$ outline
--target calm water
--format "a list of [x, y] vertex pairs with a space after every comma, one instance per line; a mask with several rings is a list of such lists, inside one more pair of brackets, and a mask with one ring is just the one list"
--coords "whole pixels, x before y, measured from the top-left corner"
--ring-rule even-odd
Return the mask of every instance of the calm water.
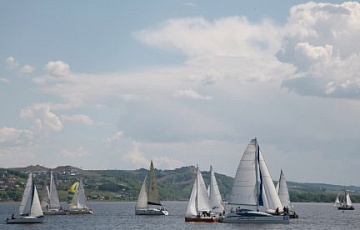
[[360, 205], [355, 204], [355, 211], [339, 211], [334, 208], [333, 204], [303, 203], [295, 203], [294, 205], [301, 218], [297, 219], [291, 219], [289, 225], [245, 225], [217, 223], [184, 223], [184, 214], [186, 210], [187, 202], [163, 202], [170, 212], [170, 216], [134, 216], [134, 202], [92, 202], [88, 203], [94, 210], [94, 215], [77, 215], [55, 216], [47, 216], [43, 224], [29, 225], [5, 225], [5, 219], [18, 209], [20, 203], [0, 203], [0, 229], [48, 229], [88, 229], [86, 230], [95, 229], [155, 229], [160, 230], [164, 229], [169, 230], [186, 229], [197, 230], [202, 229], [206, 230], [219, 229], [227, 230], [232, 229], [317, 229], [315, 230], [324, 229], [360, 229]]

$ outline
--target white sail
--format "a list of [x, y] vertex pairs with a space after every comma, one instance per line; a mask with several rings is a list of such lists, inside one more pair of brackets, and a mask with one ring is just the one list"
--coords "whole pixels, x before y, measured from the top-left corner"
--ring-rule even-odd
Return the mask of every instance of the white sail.
[[282, 211], [283, 207], [280, 200], [275, 188], [274, 184], [267, 167], [262, 154], [260, 150], [259, 151], [259, 166], [261, 174], [262, 188], [262, 193], [264, 205], [267, 209], [275, 211], [277, 209]]
[[346, 205], [348, 206], [352, 206], [352, 201], [351, 201], [349, 193], [346, 192]]
[[286, 207], [290, 208], [291, 207], [290, 198], [288, 190], [287, 182], [286, 181], [283, 171], [281, 170], [280, 176], [279, 180], [277, 184], [278, 190], [277, 189], [278, 195], [283, 206]]
[[59, 199], [55, 182], [52, 171], [51, 173], [50, 186], [49, 197], [50, 209], [60, 209], [60, 204]]
[[200, 171], [198, 167], [196, 170], [196, 176], [193, 187], [191, 195], [189, 201], [186, 214], [187, 216], [196, 215], [200, 212], [204, 211], [209, 212], [210, 210], [210, 205], [209, 198], [207, 192], [206, 186]]
[[338, 193], [336, 197], [334, 205], [335, 207], [340, 206], [340, 202], [339, 197], [340, 197], [340, 193]]
[[22, 215], [26, 215], [30, 213], [32, 200], [33, 188], [33, 182], [32, 173], [30, 172], [27, 180], [22, 199], [19, 209], [19, 214]]
[[37, 190], [35, 185], [33, 185], [33, 192], [32, 203], [31, 207], [30, 216], [36, 217], [43, 216], [43, 213], [40, 202]]
[[138, 198], [136, 205], [136, 210], [141, 209], [145, 209], [149, 206], [147, 206], [148, 201], [146, 189], [146, 175], [142, 185]]
[[197, 194], [197, 179], [195, 179], [192, 190], [190, 198], [188, 204], [186, 214], [186, 216], [196, 216], [197, 214], [196, 200]]
[[73, 197], [70, 204], [70, 209], [82, 209], [87, 208], [86, 205], [86, 200], [84, 188], [82, 179], [80, 179], [80, 181], [77, 189], [76, 189]]
[[230, 204], [243, 205], [248, 205], [257, 206], [257, 182], [255, 156], [256, 146], [256, 142], [254, 138], [248, 145], [244, 153], [238, 166], [234, 180], [230, 198]]
[[219, 189], [217, 181], [212, 166], [210, 166], [210, 183], [208, 191], [210, 203], [210, 206], [214, 213], [222, 213], [224, 210], [224, 208], [221, 195]]

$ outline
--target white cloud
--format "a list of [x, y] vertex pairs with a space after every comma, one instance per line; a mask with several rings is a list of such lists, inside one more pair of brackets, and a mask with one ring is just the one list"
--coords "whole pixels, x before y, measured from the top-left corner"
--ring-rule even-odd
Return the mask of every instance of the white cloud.
[[150, 160], [146, 159], [142, 152], [140, 151], [137, 143], [135, 142], [132, 143], [132, 148], [127, 154], [123, 156], [123, 160], [130, 163], [132, 165], [137, 168], [143, 167], [144, 168], [148, 168], [150, 164]]
[[0, 144], [5, 144], [24, 145], [30, 145], [33, 143], [34, 135], [33, 137], [33, 132], [28, 130], [21, 130], [10, 127], [3, 127], [1, 128], [0, 129]]
[[8, 84], [10, 81], [6, 78], [0, 78], [0, 82], [2, 82]]
[[207, 100], [211, 100], [213, 98], [210, 96], [204, 96], [195, 91], [191, 89], [186, 89], [182, 90], [177, 90], [175, 94], [172, 96], [177, 97], [183, 97], [193, 99]]
[[22, 67], [19, 71], [21, 73], [33, 73], [35, 70], [35, 68], [30, 65], [26, 65]]
[[123, 140], [124, 136], [122, 132], [117, 132], [112, 136], [110, 137], [105, 139], [104, 142], [108, 143], [119, 142], [122, 140]]
[[70, 72], [70, 68], [68, 64], [62, 61], [51, 61], [45, 66], [45, 70], [50, 74], [57, 76], [65, 76], [69, 74]]
[[70, 116], [65, 115], [61, 115], [61, 120], [64, 121], [72, 122], [77, 123], [81, 123], [89, 126], [94, 124], [93, 120], [88, 116], [83, 114], [78, 114]]
[[14, 57], [7, 57], [5, 61], [7, 65], [10, 69], [16, 69], [19, 65], [19, 64], [15, 59]]
[[35, 105], [22, 109], [20, 114], [21, 118], [26, 119], [33, 121], [35, 131], [40, 132], [54, 131], [57, 132], [61, 131], [63, 128], [63, 124], [62, 124], [60, 119], [59, 118], [55, 113], [51, 112], [51, 107], [47, 104], [35, 104]]
[[[78, 147], [77, 149], [73, 150], [64, 149], [60, 150], [59, 154], [58, 155], [62, 158], [70, 159], [74, 159], [78, 160], [82, 158], [84, 158], [88, 156], [88, 154], [84, 147]], [[71, 160], [66, 160], [69, 161], [73, 161]]]

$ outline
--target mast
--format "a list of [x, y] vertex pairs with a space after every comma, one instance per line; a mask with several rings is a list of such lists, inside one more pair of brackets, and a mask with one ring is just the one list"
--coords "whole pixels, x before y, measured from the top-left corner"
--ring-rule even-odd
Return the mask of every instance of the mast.
[[259, 211], [259, 190], [258, 173], [258, 164], [259, 154], [259, 150], [257, 140], [257, 138], [255, 138], [255, 164], [256, 180], [256, 198], [257, 196], [256, 203], [257, 211]]

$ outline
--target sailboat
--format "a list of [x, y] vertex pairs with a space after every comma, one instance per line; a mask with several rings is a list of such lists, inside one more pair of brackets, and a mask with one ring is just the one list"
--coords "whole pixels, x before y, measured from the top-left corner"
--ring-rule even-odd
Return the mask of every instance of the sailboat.
[[39, 223], [43, 223], [45, 218], [42, 211], [40, 202], [37, 190], [33, 180], [32, 173], [29, 173], [29, 174], [24, 191], [21, 203], [19, 208], [19, 212], [17, 216], [13, 214], [11, 218], [7, 218], [6, 223], [9, 224], [26, 224]]
[[209, 195], [210, 205], [212, 212], [216, 213], [217, 214], [222, 214], [224, 211], [224, 207], [221, 195], [219, 189], [218, 185], [213, 168], [214, 167], [210, 166], [210, 183], [208, 191]]
[[[289, 216], [279, 213], [283, 208], [280, 200], [266, 165], [265, 161], [261, 152], [256, 138], [250, 141], [244, 153], [238, 166], [233, 185], [229, 204], [238, 206], [235, 211], [232, 207], [230, 211], [226, 216], [219, 219], [219, 222], [230, 223], [274, 223], [289, 224]], [[260, 206], [265, 207], [266, 211], [260, 211]], [[241, 204], [250, 208], [240, 208]]]
[[93, 212], [91, 208], [86, 206], [86, 200], [84, 187], [82, 179], [81, 179], [77, 182], [73, 183], [68, 191], [68, 200], [69, 208], [68, 213], [71, 214], [93, 214]]
[[205, 184], [199, 168], [197, 166], [196, 173], [196, 177], [193, 186], [186, 213], [185, 218], [185, 222], [218, 222], [218, 217], [214, 215], [211, 211], [210, 202]]
[[354, 205], [353, 207], [352, 202], [349, 194], [345, 189], [344, 194], [345, 195], [341, 195], [341, 193], [338, 194], [336, 198], [334, 206], [337, 207], [338, 210], [354, 210]]
[[42, 204], [43, 210], [44, 215], [63, 215], [67, 214], [66, 210], [63, 209], [60, 205], [56, 184], [53, 176], [53, 172], [51, 170], [50, 183], [50, 190], [48, 186], [46, 186], [46, 192], [48, 196], [48, 198], [45, 198], [48, 203], [45, 202]]
[[153, 167], [153, 163], [151, 160], [150, 169], [150, 177], [149, 190], [147, 193], [146, 188], [146, 175], [142, 185], [141, 190], [140, 190], [138, 198], [135, 209], [135, 214], [138, 215], [169, 215], [169, 213], [166, 209], [161, 203], [160, 201], [160, 197], [157, 185], [154, 166]]
[[284, 175], [283, 170], [281, 170], [280, 177], [278, 182], [276, 186], [276, 189], [278, 193], [278, 195], [283, 206], [283, 211], [288, 214], [290, 218], [298, 218], [298, 215], [293, 208], [293, 207], [290, 201], [290, 197], [289, 195], [287, 183]]

